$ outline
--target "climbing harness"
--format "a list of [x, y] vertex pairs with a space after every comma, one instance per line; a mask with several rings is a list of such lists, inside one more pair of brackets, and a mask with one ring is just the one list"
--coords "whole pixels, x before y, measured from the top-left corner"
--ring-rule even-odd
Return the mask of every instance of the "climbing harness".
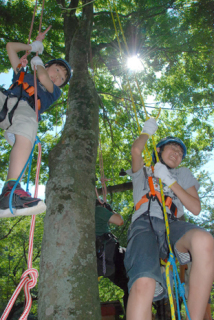
[[[4, 103], [1, 111], [0, 112], [0, 117], [1, 127], [5, 130], [9, 128], [12, 124], [12, 120], [14, 113], [17, 108], [19, 103], [22, 98], [22, 94], [23, 90], [27, 93], [28, 97], [25, 97], [25, 98], [30, 106], [30, 107], [34, 109], [36, 97], [35, 99], [35, 90], [34, 86], [30, 86], [27, 82], [24, 82], [24, 77], [26, 73], [26, 71], [21, 71], [19, 77], [19, 79], [9, 87], [9, 90], [13, 90], [16, 87], [20, 86], [20, 91], [19, 95], [7, 94], [7, 90], [3, 90], [3, 93], [7, 96]], [[9, 107], [8, 100], [8, 99], [12, 99], [11, 98], [15, 99], [18, 98], [13, 106]], [[41, 102], [38, 98], [36, 104], [37, 102], [38, 110], [42, 109], [41, 108]]]
[[[142, 197], [138, 202], [135, 207], [136, 210], [138, 210], [142, 204], [147, 203], [149, 203], [149, 208], [151, 202], [156, 200], [162, 209], [162, 202], [161, 193], [156, 190], [155, 190], [153, 182], [152, 176], [148, 176], [145, 167], [143, 167], [144, 173], [146, 178], [147, 178], [150, 190], [150, 192], [149, 192]], [[164, 195], [164, 198], [165, 204], [169, 209], [171, 213], [171, 217], [173, 220], [176, 216], [177, 218], [177, 208], [175, 204], [173, 202], [171, 197], [169, 196]], [[152, 166], [152, 170], [153, 172], [153, 168]]]
[[[0, 116], [1, 128], [5, 130], [6, 130], [11, 126], [12, 122], [13, 115], [17, 107], [20, 100], [20, 98], [18, 98], [15, 96], [11, 95], [7, 95], [3, 105], [2, 109], [0, 112]], [[11, 99], [9, 98], [14, 98], [14, 105], [10, 104], [9, 106], [8, 102], [8, 99]], [[3, 94], [5, 94], [6, 96], [6, 90], [2, 90]]]
[[[161, 207], [162, 199], [161, 201], [161, 196], [160, 192], [156, 191], [155, 190], [155, 194], [153, 194], [150, 192], [143, 196], [139, 202], [138, 202], [135, 207], [137, 211], [143, 203], [151, 202], [152, 201], [156, 200]], [[172, 201], [171, 197], [167, 196], [165, 196], [165, 205], [170, 209], [171, 213], [171, 218], [177, 217], [177, 208], [173, 202]]]
[[[35, 87], [30, 85], [26, 82], [24, 82], [24, 77], [26, 73], [26, 71], [21, 71], [20, 74], [19, 79], [14, 83], [10, 86], [9, 90], [13, 90], [15, 87], [20, 86], [20, 94], [19, 101], [21, 98], [22, 90], [23, 90], [27, 93], [28, 97], [27, 100], [29, 104], [32, 108], [34, 108], [36, 96], [35, 98]], [[41, 103], [40, 99], [37, 99], [38, 109], [39, 111], [41, 108]]]
[[115, 266], [114, 257], [116, 249], [119, 244], [118, 240], [112, 233], [108, 232], [100, 236], [96, 236], [96, 246], [97, 262], [98, 276], [103, 276], [107, 277], [114, 273], [115, 271]]

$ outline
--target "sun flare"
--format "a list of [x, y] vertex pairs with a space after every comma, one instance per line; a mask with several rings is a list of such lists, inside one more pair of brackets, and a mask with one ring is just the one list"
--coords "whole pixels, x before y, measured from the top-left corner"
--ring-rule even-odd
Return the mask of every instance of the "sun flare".
[[132, 70], [133, 71], [141, 71], [145, 68], [144, 67], [140, 59], [136, 54], [135, 56], [129, 57], [127, 60], [127, 65], [128, 69]]

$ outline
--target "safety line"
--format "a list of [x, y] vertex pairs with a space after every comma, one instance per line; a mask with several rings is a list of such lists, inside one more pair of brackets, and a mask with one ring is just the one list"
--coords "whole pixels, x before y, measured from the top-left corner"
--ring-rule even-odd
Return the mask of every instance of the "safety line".
[[[38, 276], [38, 271], [32, 267], [33, 251], [33, 241], [35, 225], [35, 215], [33, 215], [31, 220], [31, 224], [29, 238], [28, 261], [28, 269], [22, 274], [20, 282], [13, 294], [6, 307], [1, 317], [1, 320], [6, 320], [19, 294], [22, 288], [24, 289], [25, 297], [25, 307], [23, 312], [19, 320], [27, 320], [28, 315], [30, 311], [32, 303], [32, 299], [31, 297], [30, 290], [36, 285]], [[34, 196], [36, 199], [38, 192], [38, 186], [39, 176], [41, 161], [41, 144], [37, 136], [35, 143], [34, 142], [33, 150], [37, 143], [38, 145], [38, 151], [37, 166], [35, 184], [35, 192]], [[25, 168], [30, 160], [28, 159]], [[29, 158], [32, 156], [30, 154]]]

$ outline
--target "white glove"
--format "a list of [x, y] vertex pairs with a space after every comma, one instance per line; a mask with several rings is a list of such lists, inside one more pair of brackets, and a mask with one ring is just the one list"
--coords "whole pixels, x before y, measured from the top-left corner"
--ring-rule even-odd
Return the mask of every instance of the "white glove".
[[38, 54], [42, 54], [44, 49], [44, 47], [41, 41], [35, 41], [30, 44], [30, 45], [32, 49], [31, 48], [30, 52], [38, 52]]
[[158, 128], [158, 126], [157, 126], [155, 118], [152, 118], [148, 119], [146, 122], [145, 120], [144, 126], [142, 132], [142, 134], [147, 134], [149, 136], [153, 135], [156, 131]]
[[169, 187], [171, 187], [176, 181], [172, 176], [170, 172], [166, 166], [166, 165], [163, 164], [159, 162], [157, 162], [154, 167], [154, 175], [156, 178], [160, 178], [164, 184], [165, 184]]
[[45, 67], [41, 59], [42, 58], [40, 58], [37, 56], [35, 56], [35, 57], [31, 59], [31, 67], [33, 71], [34, 69], [34, 65], [37, 71], [37, 66], [39, 65], [43, 67], [44, 69]]

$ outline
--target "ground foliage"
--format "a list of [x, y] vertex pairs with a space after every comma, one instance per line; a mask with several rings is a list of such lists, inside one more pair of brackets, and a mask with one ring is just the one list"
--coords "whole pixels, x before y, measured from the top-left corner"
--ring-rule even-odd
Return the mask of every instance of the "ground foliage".
[[[130, 150], [133, 140], [139, 135], [134, 109], [131, 101], [133, 97], [140, 128], [142, 127], [146, 117], [136, 82], [136, 78], [149, 116], [157, 116], [161, 106], [162, 110], [158, 119], [159, 129], [155, 137], [156, 141], [167, 135], [176, 135], [184, 141], [188, 149], [188, 154], [182, 164], [190, 168], [201, 184], [200, 195], [202, 202], [202, 212], [199, 220], [190, 215], [190, 220], [202, 225], [213, 233], [213, 182], [211, 178], [211, 169], [205, 170], [203, 166], [212, 159], [214, 130], [213, 129], [213, 16], [214, 0], [194, 1], [190, 0], [174, 1], [160, 0], [156, 1], [136, 0], [117, 1], [116, 6], [129, 50], [125, 46], [117, 20], [116, 24], [120, 40], [121, 51], [117, 41], [108, 2], [97, 0], [94, 4], [94, 20], [89, 57], [89, 68], [100, 98], [100, 137], [105, 174], [108, 187], [130, 181], [129, 176], [119, 177], [120, 168], [127, 169], [131, 166]], [[26, 267], [29, 218], [16, 218], [0, 220], [0, 254], [1, 258], [0, 275], [0, 292], [1, 296], [0, 309], [3, 309]], [[0, 72], [6, 72], [10, 67], [5, 48], [7, 41], [20, 41], [27, 42], [29, 28], [35, 1], [18, 1], [0, 1]], [[77, 23], [81, 20], [83, 2], [55, 1], [46, 1], [44, 16], [44, 29], [51, 23], [52, 27], [44, 41], [45, 50], [43, 56], [44, 62], [56, 56], [65, 57], [63, 19], [76, 14]], [[48, 153], [58, 143], [66, 120], [67, 98], [67, 87], [60, 100], [43, 115], [38, 134], [42, 142], [43, 154], [41, 172], [41, 183], [45, 184], [48, 178]], [[107, 198], [117, 212], [123, 215], [125, 222], [124, 228], [112, 227], [113, 233], [117, 235], [122, 246], [126, 246], [126, 235], [133, 209], [132, 190], [121, 193], [111, 193]], [[105, 279], [100, 279], [100, 297], [102, 301], [121, 298], [121, 292]], [[39, 268], [39, 257], [43, 227], [43, 215], [37, 218], [34, 248], [34, 267]], [[9, 148], [0, 132], [1, 167], [0, 178], [5, 181], [9, 157]], [[127, 69], [126, 60], [129, 55], [138, 55], [145, 69], [137, 73]], [[97, 187], [101, 187], [99, 159], [96, 167]], [[32, 40], [37, 36], [39, 16], [36, 16]], [[35, 152], [32, 169], [32, 181], [34, 181], [37, 151]], [[117, 19], [116, 11], [111, 2], [113, 18]], [[18, 303], [23, 300], [23, 293], [18, 299]], [[152, 145], [149, 141], [148, 147], [151, 153]], [[81, 7], [72, 11], [77, 6]]]

